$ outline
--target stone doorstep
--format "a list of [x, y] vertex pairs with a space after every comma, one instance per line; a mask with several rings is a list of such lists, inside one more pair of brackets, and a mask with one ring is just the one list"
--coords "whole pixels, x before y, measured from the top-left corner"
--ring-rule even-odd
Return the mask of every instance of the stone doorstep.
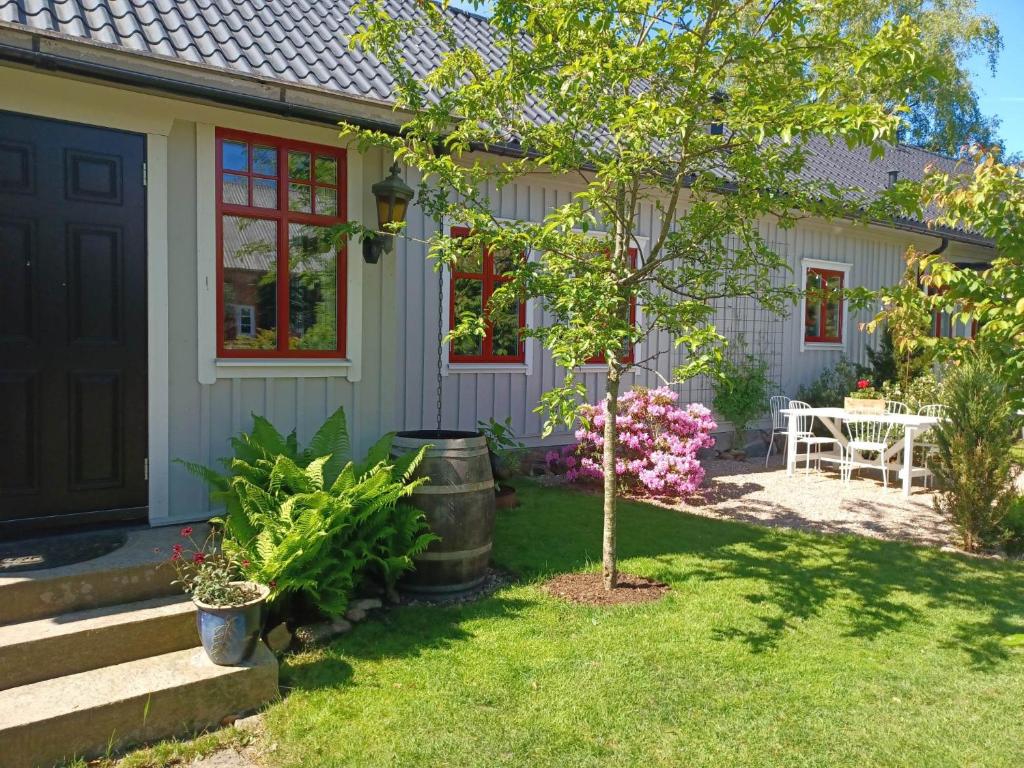
[[38, 768], [76, 757], [87, 757], [147, 741], [189, 735], [208, 727], [217, 726], [226, 716], [251, 711], [278, 698], [278, 664], [272, 653], [260, 642], [252, 658], [242, 667], [222, 667], [212, 664], [199, 646], [0, 691], [0, 761], [5, 768]]
[[127, 604], [94, 609], [0, 627], [0, 690], [193, 647], [198, 641], [193, 602], [183, 594]]
[[[168, 561], [171, 546], [181, 540], [177, 526], [131, 530], [126, 544], [118, 550], [91, 560], [50, 569], [0, 575], [0, 625], [26, 622], [67, 613], [179, 594], [181, 590], [170, 583], [175, 577]], [[206, 536], [205, 525], [195, 525], [197, 542]]]

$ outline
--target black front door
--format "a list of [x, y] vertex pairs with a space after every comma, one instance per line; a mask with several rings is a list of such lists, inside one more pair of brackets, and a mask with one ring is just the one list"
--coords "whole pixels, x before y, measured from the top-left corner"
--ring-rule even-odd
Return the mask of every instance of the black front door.
[[144, 171], [145, 139], [140, 135], [0, 112], [0, 534], [5, 527], [43, 524], [64, 528], [94, 520], [140, 517], [146, 510], [147, 380], [146, 247]]

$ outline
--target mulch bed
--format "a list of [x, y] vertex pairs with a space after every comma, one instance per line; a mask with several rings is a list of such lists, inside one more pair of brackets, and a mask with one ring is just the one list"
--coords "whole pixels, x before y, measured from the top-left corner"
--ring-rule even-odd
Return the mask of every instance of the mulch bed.
[[602, 606], [653, 602], [662, 598], [670, 589], [668, 585], [642, 577], [619, 573], [616, 589], [609, 591], [604, 589], [602, 573], [570, 573], [557, 576], [544, 585], [543, 589], [550, 594], [574, 603]]

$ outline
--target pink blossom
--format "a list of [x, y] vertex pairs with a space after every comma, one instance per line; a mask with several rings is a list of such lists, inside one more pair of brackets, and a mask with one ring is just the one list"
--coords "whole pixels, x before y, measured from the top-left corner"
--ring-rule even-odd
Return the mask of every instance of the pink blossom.
[[[616, 473], [622, 483], [635, 491], [661, 496], [678, 496], [694, 492], [700, 487], [705, 475], [697, 457], [700, 451], [715, 445], [712, 433], [717, 427], [707, 407], [694, 403], [681, 408], [676, 406], [679, 395], [666, 387], [653, 390], [638, 388], [623, 394], [619, 399], [616, 420], [618, 450]], [[569, 470], [566, 474], [568, 481], [602, 479], [603, 428], [606, 421], [606, 402], [601, 402], [581, 407], [581, 419], [584, 424], [575, 434], [579, 443], [575, 448], [563, 449], [564, 463]]]

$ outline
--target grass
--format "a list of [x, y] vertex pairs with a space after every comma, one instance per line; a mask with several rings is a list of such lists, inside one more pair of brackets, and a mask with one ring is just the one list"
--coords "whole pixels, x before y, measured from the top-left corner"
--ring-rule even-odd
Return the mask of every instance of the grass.
[[92, 760], [77, 759], [66, 764], [64, 768], [165, 768], [190, 764], [195, 761], [232, 746], [241, 746], [249, 743], [252, 734], [235, 728], [225, 728], [220, 730], [205, 733], [193, 739], [170, 739], [131, 752], [123, 757], [115, 755]]
[[327, 650], [289, 657], [282, 671], [287, 697], [266, 713], [267, 742], [278, 746], [266, 759], [270, 766], [487, 766], [639, 766], [1018, 766], [1024, 763], [1024, 725], [1020, 716], [1020, 693], [1024, 685], [1024, 570], [1019, 564], [970, 558], [856, 537], [826, 537], [704, 519], [636, 503], [622, 504], [619, 544], [625, 570], [670, 582], [671, 595], [654, 605], [600, 609], [563, 604], [538, 588], [548, 574], [594, 567], [600, 553], [600, 499], [568, 491], [524, 487], [522, 508], [499, 515], [494, 557], [523, 579], [486, 600], [458, 608], [401, 608], [362, 625]]
[[1020, 441], [1013, 449], [1012, 454], [1018, 464], [1024, 465], [1024, 441]]

